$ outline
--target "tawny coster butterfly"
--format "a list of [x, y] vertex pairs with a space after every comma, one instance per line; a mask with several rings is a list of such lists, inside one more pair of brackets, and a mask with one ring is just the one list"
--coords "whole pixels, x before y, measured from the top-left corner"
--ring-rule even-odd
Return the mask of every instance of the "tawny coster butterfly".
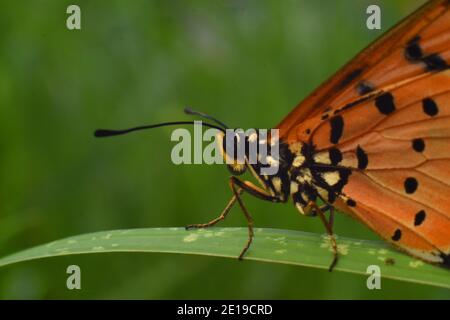
[[[261, 163], [240, 165], [235, 163], [228, 166], [233, 174], [230, 180], [233, 197], [220, 216], [208, 223], [191, 225], [186, 228], [209, 227], [224, 219], [233, 205], [238, 202], [248, 221], [249, 240], [238, 258], [243, 258], [253, 239], [252, 219], [240, 197], [244, 191], [263, 200], [283, 203], [291, 199], [298, 210], [304, 215], [319, 215], [329, 234], [333, 236], [333, 209], [337, 208], [362, 222], [384, 239], [404, 251], [425, 261], [450, 267], [450, 17], [450, 0], [435, 0], [427, 3], [364, 50], [296, 107], [279, 125], [279, 157], [273, 161], [277, 161], [279, 169], [276, 175], [260, 175]], [[167, 125], [193, 123], [185, 120], [118, 131], [97, 129], [96, 136], [110, 136], [140, 129]], [[261, 187], [237, 177], [247, 169], [254, 175]], [[203, 124], [223, 131], [227, 128], [223, 123], [203, 114], [187, 110], [191, 114], [200, 115], [216, 122], [219, 126]], [[335, 255], [330, 271], [337, 261], [336, 243], [331, 236]], [[327, 211], [331, 212], [328, 220], [323, 214]], [[321, 207], [315, 202], [319, 200], [324, 203]]]

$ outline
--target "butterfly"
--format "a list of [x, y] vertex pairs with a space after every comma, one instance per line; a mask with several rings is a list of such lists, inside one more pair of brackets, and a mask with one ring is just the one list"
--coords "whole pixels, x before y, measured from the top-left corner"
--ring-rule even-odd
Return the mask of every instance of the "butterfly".
[[[253, 220], [240, 197], [244, 192], [266, 201], [284, 203], [290, 200], [301, 214], [320, 217], [330, 237], [335, 256], [329, 268], [330, 272], [337, 263], [337, 248], [333, 227], [335, 208], [360, 221], [388, 242], [412, 256], [450, 268], [450, 0], [431, 0], [361, 52], [339, 71], [294, 108], [276, 128], [279, 132], [278, 136], [263, 140], [258, 132], [244, 141], [257, 140], [261, 143], [280, 145], [278, 157], [265, 156], [279, 168], [275, 175], [260, 174], [263, 161], [249, 164], [247, 154], [244, 164], [232, 161], [227, 165], [231, 172], [230, 185], [233, 196], [219, 217], [207, 223], [188, 225], [186, 229], [210, 227], [223, 220], [236, 202], [240, 206], [248, 222], [249, 239], [238, 258], [243, 258], [253, 239]], [[221, 131], [218, 138], [225, 159], [228, 155], [224, 137], [227, 126], [213, 117], [187, 109], [187, 113], [198, 115], [215, 121], [218, 125], [204, 124]], [[98, 130], [95, 136], [106, 136], [124, 133], [138, 129], [177, 124], [186, 124], [191, 122], [172, 122], [119, 131]], [[259, 186], [238, 177], [249, 169], [258, 182]]]

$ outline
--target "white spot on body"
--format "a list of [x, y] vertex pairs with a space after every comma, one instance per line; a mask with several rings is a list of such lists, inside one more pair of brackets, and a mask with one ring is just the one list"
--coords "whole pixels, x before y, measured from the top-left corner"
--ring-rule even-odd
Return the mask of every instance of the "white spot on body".
[[326, 183], [331, 186], [335, 185], [339, 182], [340, 178], [340, 176], [338, 172], [326, 172], [322, 175]]
[[272, 166], [277, 166], [279, 165], [279, 161], [275, 159], [271, 156], [267, 156], [266, 158], [267, 164], [271, 165]]
[[282, 182], [281, 184], [281, 179], [279, 177], [275, 177], [273, 178], [272, 179], [272, 183], [276, 191], [279, 193], [281, 192], [281, 188], [282, 186], [281, 187]]
[[295, 204], [295, 205], [298, 211], [303, 215], [305, 215], [305, 210], [304, 212], [303, 206], [298, 203]]
[[293, 161], [292, 165], [295, 167], [299, 167], [303, 165], [305, 161], [305, 157], [302, 155], [300, 155], [296, 157], [295, 158]]
[[294, 182], [296, 181], [291, 181], [290, 186], [290, 194], [293, 194], [297, 192], [298, 190], [298, 183]]
[[312, 175], [309, 169], [306, 168], [302, 170], [301, 169], [299, 177], [298, 175], [297, 177], [297, 181], [301, 183], [301, 184], [310, 183], [312, 182]]
[[316, 163], [327, 164], [331, 164], [331, 161], [329, 157], [329, 153], [327, 152], [322, 152], [314, 155], [314, 160]]
[[293, 143], [289, 145], [289, 150], [292, 152], [290, 153], [297, 154], [301, 154], [300, 149], [301, 151], [302, 143], [300, 142], [296, 142], [298, 143]]
[[320, 187], [316, 187], [317, 191], [318, 191], [320, 196], [325, 199], [328, 199], [328, 191]]

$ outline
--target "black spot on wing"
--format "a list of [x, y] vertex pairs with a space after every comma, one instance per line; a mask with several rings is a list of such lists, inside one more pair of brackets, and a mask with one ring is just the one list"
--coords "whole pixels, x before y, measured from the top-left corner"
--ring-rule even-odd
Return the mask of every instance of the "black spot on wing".
[[434, 116], [438, 114], [439, 113], [439, 109], [437, 105], [433, 99], [429, 98], [425, 98], [422, 102], [422, 105], [424, 113], [430, 116]]
[[341, 162], [343, 158], [342, 154], [340, 150], [336, 148], [333, 148], [329, 149], [329, 157], [332, 165], [336, 165]]
[[426, 64], [426, 70], [429, 71], [439, 71], [444, 70], [449, 68], [449, 67], [445, 60], [438, 54], [435, 53], [425, 57], [421, 60]]
[[420, 61], [423, 57], [423, 53], [422, 49], [419, 44], [420, 38], [419, 36], [416, 36], [407, 43], [405, 50], [405, 56], [407, 60], [414, 62]]
[[356, 87], [356, 91], [357, 89], [358, 94], [362, 96], [373, 91], [374, 91], [374, 87], [372, 85], [365, 81], [360, 81]]
[[340, 178], [338, 183], [335, 185], [333, 187], [337, 193], [341, 193], [341, 192], [343, 188], [348, 182], [349, 176], [350, 176], [352, 172], [350, 169], [344, 168], [340, 168], [339, 170], [339, 174]]
[[414, 139], [412, 142], [412, 146], [414, 150], [415, 151], [420, 153], [424, 151], [425, 149], [425, 144], [423, 139], [417, 138], [419, 139]]
[[352, 199], [348, 199], [346, 202], [346, 204], [350, 207], [354, 207], [356, 206], [356, 202]]
[[358, 169], [366, 169], [368, 165], [368, 157], [365, 151], [358, 145], [356, 150], [356, 154], [358, 162]]
[[391, 238], [394, 241], [399, 241], [401, 239], [402, 233], [400, 229], [396, 229], [394, 233]]
[[404, 182], [404, 187], [405, 191], [407, 194], [411, 194], [415, 192], [416, 191], [418, 187], [418, 183], [417, 179], [416, 179], [412, 177], [408, 177]]
[[418, 226], [422, 224], [424, 221], [426, 217], [426, 212], [424, 210], [420, 210], [415, 216], [414, 222], [414, 226]]
[[330, 130], [330, 142], [334, 144], [337, 144], [342, 136], [344, 127], [344, 121], [342, 116], [335, 116], [330, 119], [331, 132]]
[[339, 89], [344, 87], [351, 83], [354, 80], [361, 74], [363, 70], [362, 68], [358, 68], [348, 73], [339, 84], [338, 87]]
[[379, 111], [381, 113], [387, 115], [395, 111], [395, 109], [394, 98], [392, 94], [388, 92], [386, 92], [379, 96], [375, 99], [375, 105]]
[[449, 68], [449, 66], [445, 60], [437, 53], [432, 53], [428, 55], [425, 55], [420, 45], [420, 37], [416, 36], [408, 42], [405, 48], [405, 56], [407, 60], [414, 63], [421, 62], [425, 64], [426, 71], [439, 71], [444, 70]]
[[372, 99], [373, 95], [367, 95], [365, 96], [360, 98], [356, 100], [349, 103], [341, 108], [335, 110], [333, 113], [335, 115], [343, 111], [357, 106], [362, 104], [362, 103], [371, 99]]

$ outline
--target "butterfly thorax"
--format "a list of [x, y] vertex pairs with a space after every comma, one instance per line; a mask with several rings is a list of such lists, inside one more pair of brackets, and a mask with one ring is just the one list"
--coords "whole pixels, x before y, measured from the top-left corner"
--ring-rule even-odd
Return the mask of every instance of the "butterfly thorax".
[[285, 202], [291, 197], [294, 204], [299, 211], [305, 215], [314, 215], [315, 213], [311, 211], [311, 203], [315, 202], [319, 199], [326, 203], [333, 204], [338, 197], [342, 195], [342, 190], [348, 180], [348, 178], [351, 173], [350, 169], [338, 166], [336, 164], [342, 156], [337, 149], [330, 149], [322, 151], [315, 150], [314, 146], [310, 143], [298, 142], [288, 144], [284, 140], [279, 140], [279, 153], [278, 157], [268, 154], [269, 160], [278, 164], [278, 170], [274, 175], [261, 174], [260, 169], [265, 166], [260, 162], [251, 166], [254, 174], [272, 196], [277, 197], [281, 202]]
[[[236, 158], [236, 163], [228, 164], [228, 167], [233, 175], [242, 175], [247, 167], [275, 202], [287, 202], [291, 197], [297, 209], [304, 215], [315, 215], [310, 209], [312, 203], [319, 199], [326, 203], [333, 204], [341, 194], [351, 172], [349, 169], [337, 165], [342, 157], [339, 150], [335, 148], [317, 151], [312, 144], [307, 142], [301, 142], [287, 143], [286, 141], [260, 135], [259, 130], [245, 138], [245, 163], [239, 163]], [[224, 150], [224, 155], [227, 156], [224, 137], [220, 136], [221, 145]], [[257, 143], [256, 151], [250, 147], [250, 143]], [[236, 149], [240, 139], [236, 139], [233, 147]]]

